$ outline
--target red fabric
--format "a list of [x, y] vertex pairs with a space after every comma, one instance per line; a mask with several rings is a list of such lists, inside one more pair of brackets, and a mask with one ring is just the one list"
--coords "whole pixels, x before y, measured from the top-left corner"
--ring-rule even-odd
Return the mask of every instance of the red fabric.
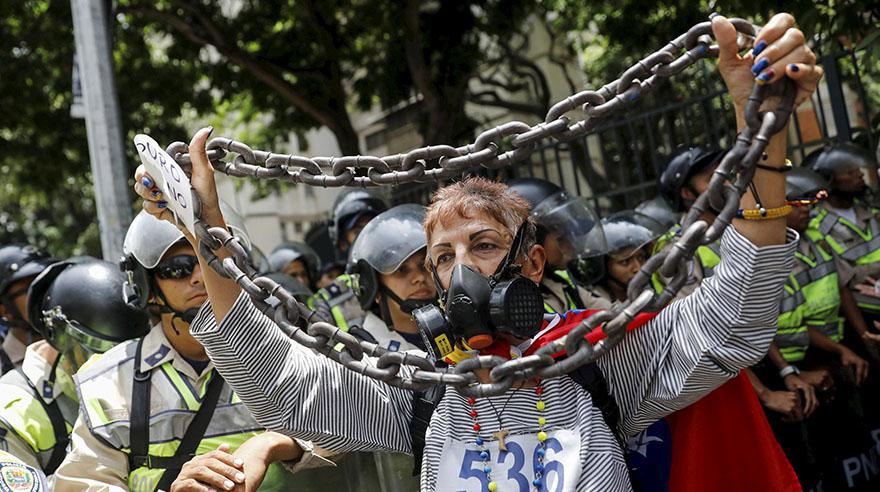
[[755, 492], [793, 492], [802, 490], [796, 475], [775, 437], [748, 377], [742, 371], [738, 376], [695, 403], [667, 417], [672, 437], [672, 465], [669, 492], [702, 492], [706, 491]]
[[[524, 355], [530, 355], [536, 352], [540, 348], [557, 339], [562, 337], [588, 317], [600, 310], [579, 310], [577, 311], [570, 311], [560, 315], [562, 319], [556, 326], [546, 333], [537, 338]], [[627, 325], [627, 331], [631, 331], [645, 324], [659, 314], [659, 312], [652, 312], [648, 313], [640, 313]], [[607, 337], [599, 326], [585, 336], [588, 341], [593, 344]], [[566, 354], [564, 350], [552, 355], [555, 359]]]

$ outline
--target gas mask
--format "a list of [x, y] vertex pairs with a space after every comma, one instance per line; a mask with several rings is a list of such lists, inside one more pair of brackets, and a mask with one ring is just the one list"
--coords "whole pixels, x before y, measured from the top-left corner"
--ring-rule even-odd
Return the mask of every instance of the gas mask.
[[518, 338], [530, 338], [541, 329], [544, 314], [543, 299], [539, 286], [520, 274], [521, 266], [512, 263], [521, 249], [523, 230], [520, 226], [509, 252], [492, 276], [487, 277], [464, 265], [457, 265], [453, 268], [449, 289], [443, 292], [435, 267], [432, 268], [443, 308], [432, 305], [416, 309], [413, 314], [428, 351], [437, 361], [454, 351], [455, 340], [462, 338], [470, 348], [480, 350], [492, 345], [497, 334], [506, 333]]

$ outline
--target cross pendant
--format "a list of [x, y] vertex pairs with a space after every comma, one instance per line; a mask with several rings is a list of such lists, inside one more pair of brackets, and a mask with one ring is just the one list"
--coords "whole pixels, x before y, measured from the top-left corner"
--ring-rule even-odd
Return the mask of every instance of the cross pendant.
[[506, 437], [509, 433], [509, 431], [505, 429], [500, 430], [491, 434], [498, 440], [499, 446], [499, 450], [502, 451], [507, 452], [505, 440]]

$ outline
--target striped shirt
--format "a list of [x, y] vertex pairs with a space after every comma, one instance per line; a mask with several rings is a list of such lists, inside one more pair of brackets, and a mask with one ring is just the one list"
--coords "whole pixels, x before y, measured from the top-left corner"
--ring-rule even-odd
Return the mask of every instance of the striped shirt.
[[[617, 431], [624, 435], [634, 435], [659, 418], [692, 403], [761, 358], [774, 337], [783, 282], [791, 269], [798, 234], [789, 230], [787, 244], [758, 248], [733, 228], [727, 228], [722, 243], [722, 261], [715, 274], [689, 297], [673, 303], [646, 325], [628, 334], [621, 343], [597, 362], [622, 413]], [[243, 292], [221, 324], [217, 325], [209, 307], [204, 307], [190, 328], [193, 334], [206, 348], [212, 360], [261, 425], [338, 452], [379, 450], [412, 453], [409, 428], [412, 412], [412, 393], [355, 373], [292, 342], [252, 305]], [[590, 491], [626, 491], [631, 489], [621, 450], [587, 393], [568, 377], [544, 381], [548, 433], [573, 436], [578, 445], [576, 466], [565, 468], [565, 490]], [[466, 400], [454, 391], [447, 391], [430, 421], [420, 482], [423, 491], [445, 490], [456, 473], [469, 481], [461, 489], [480, 490], [482, 463], [470, 474], [470, 464], [441, 469], [453, 447], [474, 450], [474, 431]], [[491, 442], [491, 433], [501, 428], [523, 436], [534, 435], [538, 430], [535, 392], [523, 389], [477, 400], [481, 436]], [[492, 460], [493, 478], [499, 482], [498, 491], [523, 490], [519, 475], [532, 469], [532, 449], [525, 450], [525, 465], [504, 455]]]

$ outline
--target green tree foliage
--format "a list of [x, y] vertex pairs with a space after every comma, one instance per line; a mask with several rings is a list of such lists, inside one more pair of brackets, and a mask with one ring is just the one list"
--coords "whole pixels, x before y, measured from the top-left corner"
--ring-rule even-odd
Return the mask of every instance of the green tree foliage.
[[[503, 108], [535, 122], [552, 102], [544, 68], [526, 57], [528, 30], [540, 23], [560, 50], [549, 54], [550, 64], [565, 66], [572, 57], [582, 54], [589, 87], [613, 79], [623, 68], [709, 14], [709, 3], [679, 0], [651, 3], [623, 0], [619, 2], [579, 2], [568, 0], [480, 0], [458, 1], [385, 0], [254, 0], [243, 2], [212, 0], [118, 0], [112, 20], [115, 67], [126, 139], [145, 131], [163, 143], [183, 138], [194, 120], [232, 126], [253, 145], [277, 147], [291, 136], [324, 125], [334, 133], [344, 154], [359, 153], [360, 146], [351, 124], [352, 110], [413, 104], [418, 108], [420, 133], [427, 142], [460, 143], [469, 140], [478, 124], [466, 110], [468, 103]], [[73, 46], [69, 1], [24, 0], [0, 3], [0, 99], [5, 113], [0, 127], [0, 241], [25, 240], [48, 246], [57, 254], [99, 253], [84, 123], [69, 116]], [[823, 42], [838, 43], [842, 34], [877, 59], [877, 6], [867, 1], [816, 3], [801, 0], [785, 3], [807, 32], [820, 32]], [[762, 22], [768, 8], [765, 3], [745, 0], [711, 7]], [[565, 73], [571, 90], [582, 89], [578, 75]], [[129, 145], [128, 168], [138, 163]]]
[[[70, 116], [74, 44], [69, 1], [27, 0], [20, 2], [0, 2], [0, 66], [4, 67], [0, 81], [0, 103], [4, 114], [0, 125], [0, 242], [24, 241], [49, 248], [55, 255], [86, 254], [101, 255], [84, 121]], [[211, 100], [192, 90], [176, 91], [170, 87], [194, 87], [200, 75], [185, 65], [171, 69], [160, 59], [151, 58], [142, 32], [120, 25], [116, 33], [115, 61], [123, 123], [131, 138], [134, 129], [151, 133], [162, 142], [179, 137], [185, 129], [176, 123], [184, 107], [205, 108]], [[133, 173], [136, 162], [133, 150], [126, 163]]]

